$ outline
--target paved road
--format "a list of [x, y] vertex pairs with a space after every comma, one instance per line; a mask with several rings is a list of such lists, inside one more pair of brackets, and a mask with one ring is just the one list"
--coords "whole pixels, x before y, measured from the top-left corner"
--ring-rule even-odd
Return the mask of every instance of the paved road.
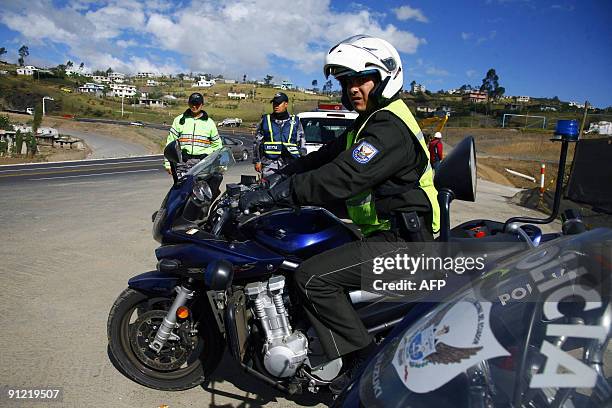
[[[4, 242], [0, 246], [0, 287], [4, 288], [0, 301], [0, 350], [0, 383], [20, 387], [60, 386], [64, 388], [64, 403], [51, 406], [74, 407], [157, 407], [166, 403], [170, 408], [190, 406], [205, 407], [316, 406], [316, 401], [306, 396], [290, 401], [264, 385], [241, 374], [234, 362], [226, 357], [210, 385], [178, 393], [161, 392], [144, 388], [123, 377], [111, 364], [107, 356], [106, 319], [111, 305], [130, 277], [155, 267], [154, 250], [157, 244], [151, 237], [151, 213], [156, 210], [170, 183], [170, 177], [160, 169], [139, 173], [102, 171], [100, 175], [50, 179], [16, 178], [0, 186], [0, 232]], [[488, 183], [480, 182], [478, 203], [453, 203], [453, 221], [457, 223], [480, 215], [497, 219], [525, 213], [524, 209], [507, 204], [504, 197], [512, 194], [514, 190]], [[241, 173], [251, 172], [251, 165], [245, 163], [236, 165], [225, 180], [234, 183]], [[20, 404], [12, 406], [44, 406], [44, 404]]]

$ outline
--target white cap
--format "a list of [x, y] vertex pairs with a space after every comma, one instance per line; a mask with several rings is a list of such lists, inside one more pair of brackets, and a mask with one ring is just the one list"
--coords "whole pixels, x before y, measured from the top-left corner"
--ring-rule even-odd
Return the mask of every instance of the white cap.
[[435, 132], [434, 137], [440, 139], [442, 138], [442, 136], [441, 132]]

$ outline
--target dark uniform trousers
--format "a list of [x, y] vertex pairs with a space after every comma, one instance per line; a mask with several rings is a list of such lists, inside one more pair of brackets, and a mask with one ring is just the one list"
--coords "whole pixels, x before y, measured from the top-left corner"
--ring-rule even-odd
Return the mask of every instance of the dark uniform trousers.
[[[312, 257], [302, 263], [294, 275], [297, 288], [301, 295], [306, 313], [317, 333], [327, 357], [334, 359], [365, 347], [371, 343], [372, 338], [361, 321], [350, 300], [347, 292], [361, 289], [362, 271], [372, 271], [374, 258], [384, 256], [391, 256], [404, 247], [403, 243], [412, 240], [403, 238], [397, 231], [381, 231], [361, 241], [352, 242]], [[389, 250], [381, 254], [381, 243], [386, 243], [384, 247]], [[427, 240], [432, 240], [431, 233], [424, 231]]]

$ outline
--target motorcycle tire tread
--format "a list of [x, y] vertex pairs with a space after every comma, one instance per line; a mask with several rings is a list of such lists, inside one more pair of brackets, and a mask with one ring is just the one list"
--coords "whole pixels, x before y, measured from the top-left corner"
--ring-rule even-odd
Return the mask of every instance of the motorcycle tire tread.
[[208, 324], [209, 330], [204, 330], [205, 346], [208, 350], [207, 355], [202, 359], [203, 363], [193, 371], [184, 377], [173, 380], [162, 380], [149, 377], [144, 374], [130, 362], [121, 344], [120, 335], [120, 325], [124, 314], [150, 296], [130, 288], [126, 288], [118, 297], [110, 310], [107, 325], [108, 344], [112, 362], [123, 375], [132, 380], [147, 387], [164, 391], [182, 391], [196, 387], [206, 382], [219, 364], [224, 354], [224, 347], [223, 338], [216, 327]]

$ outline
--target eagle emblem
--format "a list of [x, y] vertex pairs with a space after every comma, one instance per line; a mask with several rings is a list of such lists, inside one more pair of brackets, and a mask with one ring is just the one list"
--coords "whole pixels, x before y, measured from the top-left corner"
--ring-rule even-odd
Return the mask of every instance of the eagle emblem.
[[352, 155], [354, 160], [361, 164], [364, 164], [370, 161], [379, 151], [374, 146], [369, 143], [364, 141], [359, 144], [358, 146], [354, 148]]

